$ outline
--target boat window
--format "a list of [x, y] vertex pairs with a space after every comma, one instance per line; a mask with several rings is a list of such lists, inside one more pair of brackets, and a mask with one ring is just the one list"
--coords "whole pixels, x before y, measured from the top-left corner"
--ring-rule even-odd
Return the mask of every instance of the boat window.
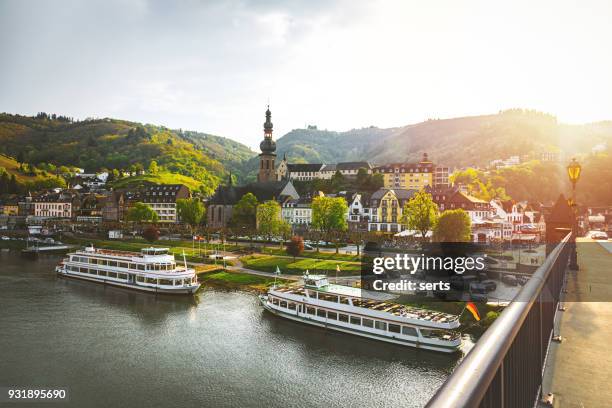
[[395, 333], [400, 333], [400, 329], [401, 329], [400, 325], [393, 324], [389, 324], [389, 331]]
[[115, 267], [117, 267], [117, 262], [113, 261], [108, 261], [108, 266]]
[[375, 321], [375, 327], [376, 329], [386, 331], [386, 323], [381, 321], [377, 321], [379, 320]]
[[108, 272], [108, 277], [113, 278], [117, 278], [117, 273], [115, 272]]
[[296, 304], [294, 303], [289, 302], [288, 305], [288, 309], [292, 310], [296, 310]]
[[402, 334], [412, 336], [417, 336], [417, 332], [415, 328], [414, 327], [406, 326], [402, 326]]
[[366, 327], [373, 328], [374, 326], [374, 321], [371, 319], [363, 318], [362, 321], [362, 325]]
[[172, 281], [167, 279], [160, 279], [159, 282], [159, 284], [164, 285], [170, 285], [170, 286], [172, 285]]
[[340, 303], [345, 304], [349, 304], [349, 298], [342, 296], [340, 296]]
[[361, 325], [361, 318], [359, 317], [354, 316], [350, 316], [350, 323], [356, 325]]
[[107, 276], [106, 274], [108, 273], [105, 271], [99, 270], [98, 272], [98, 276]]
[[285, 301], [280, 301], [280, 307], [285, 308], [287, 308], [287, 302]]
[[337, 318], [337, 313], [335, 312], [328, 311], [327, 316], [327, 318], [333, 320], [337, 320], [338, 316]]
[[127, 270], [128, 266], [128, 263], [119, 263], [119, 267], [122, 268], [126, 268]]
[[328, 301], [336, 303], [338, 302], [338, 296], [334, 295], [324, 294], [319, 293], [319, 299], [321, 300]]
[[323, 309], [318, 309], [317, 312], [317, 316], [325, 318], [326, 316], [326, 311]]
[[145, 265], [143, 264], [137, 264], [137, 268], [140, 270], [145, 270]]
[[142, 276], [137, 276], [136, 280], [138, 281], [136, 282], [144, 282], [145, 280], [146, 279]]
[[147, 277], [146, 279], [146, 283], [153, 284], [157, 284], [157, 280], [156, 279]]
[[315, 308], [313, 307], [306, 307], [306, 313], [308, 314], [315, 315]]
[[346, 322], [348, 323], [348, 315], [344, 314], [339, 314], [339, 321]]
[[279, 302], [278, 299], [273, 297], [272, 300], [272, 304], [274, 305], [278, 305]]

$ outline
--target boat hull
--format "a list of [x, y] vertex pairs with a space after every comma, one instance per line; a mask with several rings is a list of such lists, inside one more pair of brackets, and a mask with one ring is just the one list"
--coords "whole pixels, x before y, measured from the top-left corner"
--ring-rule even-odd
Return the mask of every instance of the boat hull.
[[289, 319], [295, 321], [323, 328], [367, 338], [371, 339], [399, 345], [428, 350], [447, 353], [454, 353], [458, 351], [460, 344], [456, 346], [441, 346], [418, 341], [412, 341], [360, 331], [356, 330], [352, 330], [344, 327], [314, 320], [302, 315], [284, 312], [275, 308], [271, 307], [264, 296], [260, 296], [259, 299], [265, 310], [277, 316]]
[[199, 284], [195, 286], [188, 288], [167, 289], [154, 287], [148, 287], [127, 283], [119, 282], [111, 280], [105, 280], [90, 278], [89, 277], [71, 274], [57, 270], [56, 272], [59, 277], [66, 278], [75, 279], [118, 287], [144, 292], [161, 294], [182, 295], [192, 295], [202, 286]]

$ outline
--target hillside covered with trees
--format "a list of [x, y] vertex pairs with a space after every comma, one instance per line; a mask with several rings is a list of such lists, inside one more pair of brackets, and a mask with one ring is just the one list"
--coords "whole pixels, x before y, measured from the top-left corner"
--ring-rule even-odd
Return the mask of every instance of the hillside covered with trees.
[[554, 116], [532, 110], [512, 109], [495, 114], [447, 119], [436, 119], [397, 128], [383, 129], [372, 127], [341, 132], [322, 130], [313, 127], [293, 130], [277, 140], [277, 152], [280, 158], [285, 152], [291, 162], [330, 163], [349, 161], [367, 160], [375, 164], [394, 162], [418, 161], [425, 151], [434, 162], [456, 167], [478, 166], [485, 167], [493, 160], [506, 158], [515, 155], [538, 159], [542, 152], [559, 152], [568, 157], [590, 153], [593, 147], [612, 144], [612, 121], [581, 125], [560, 124]]
[[205, 194], [210, 194], [229, 171], [237, 172], [242, 162], [255, 154], [248, 147], [222, 137], [193, 132], [174, 131], [163, 127], [112, 119], [90, 119], [82, 121], [74, 121], [68, 117], [40, 113], [35, 117], [6, 114], [0, 114], [0, 153], [12, 158], [16, 163], [23, 163], [35, 170], [29, 174], [34, 176], [38, 170], [43, 170], [52, 175], [61, 177], [61, 167], [79, 167], [88, 172], [109, 171], [112, 179], [125, 172], [135, 173], [153, 168], [148, 181], [155, 182], [156, 175], [172, 183], [171, 175], [178, 175]]

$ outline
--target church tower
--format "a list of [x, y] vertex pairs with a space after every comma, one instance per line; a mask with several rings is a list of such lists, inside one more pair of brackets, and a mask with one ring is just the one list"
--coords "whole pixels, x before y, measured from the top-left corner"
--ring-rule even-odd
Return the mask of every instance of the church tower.
[[265, 115], [266, 115], [266, 120], [264, 124], [264, 139], [260, 144], [261, 153], [260, 155], [260, 163], [258, 175], [258, 182], [277, 181], [277, 175], [275, 170], [276, 144], [272, 139], [273, 125], [271, 121], [271, 112], [268, 105]]

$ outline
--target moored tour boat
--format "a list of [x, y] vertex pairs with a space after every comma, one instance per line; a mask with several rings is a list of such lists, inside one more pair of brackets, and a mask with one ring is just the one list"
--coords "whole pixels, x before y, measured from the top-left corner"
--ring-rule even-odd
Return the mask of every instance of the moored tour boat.
[[364, 298], [362, 289], [328, 283], [327, 277], [323, 275], [306, 275], [304, 277], [304, 285], [296, 287], [272, 287], [266, 295], [260, 295], [260, 301], [265, 309], [276, 315], [293, 320], [325, 328], [401, 345], [449, 353], [458, 350], [462, 343], [461, 334], [456, 330], [460, 325], [459, 316], [399, 304], [386, 301]]
[[114, 250], [100, 249], [91, 246], [73, 253], [68, 254], [68, 258], [63, 259], [55, 270], [59, 276], [75, 278], [148, 292], [168, 294], [193, 294], [200, 288], [194, 269], [187, 267], [186, 262], [184, 266], [177, 266], [174, 256], [170, 254], [168, 248], [143, 248], [140, 253]]

